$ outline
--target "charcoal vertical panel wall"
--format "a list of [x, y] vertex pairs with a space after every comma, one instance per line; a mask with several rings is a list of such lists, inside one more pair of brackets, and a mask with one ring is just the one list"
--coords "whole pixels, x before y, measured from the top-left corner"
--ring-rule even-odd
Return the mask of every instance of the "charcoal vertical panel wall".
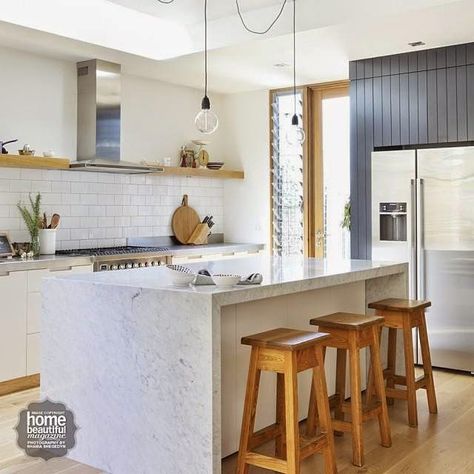
[[350, 62], [349, 72], [351, 84], [351, 182], [352, 217], [351, 245], [353, 258], [371, 258], [371, 153], [375, 147], [388, 147], [439, 144], [451, 144], [458, 142], [474, 141], [474, 43]]

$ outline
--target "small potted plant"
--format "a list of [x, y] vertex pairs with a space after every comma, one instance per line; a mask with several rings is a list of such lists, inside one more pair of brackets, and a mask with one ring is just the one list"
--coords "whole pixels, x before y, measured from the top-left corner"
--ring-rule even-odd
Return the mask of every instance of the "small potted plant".
[[31, 245], [30, 250], [34, 256], [38, 256], [40, 252], [39, 234], [41, 214], [41, 196], [39, 192], [34, 199], [29, 195], [30, 209], [19, 201], [17, 207], [24, 221], [30, 236]]

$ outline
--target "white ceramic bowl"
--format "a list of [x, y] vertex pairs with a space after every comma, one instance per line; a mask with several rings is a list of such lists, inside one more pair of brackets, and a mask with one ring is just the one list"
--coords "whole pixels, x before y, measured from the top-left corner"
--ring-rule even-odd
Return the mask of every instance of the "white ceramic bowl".
[[237, 275], [219, 274], [215, 274], [217, 275], [212, 275], [212, 278], [217, 287], [221, 287], [228, 288], [237, 285], [241, 279], [241, 277]]
[[178, 265], [167, 265], [166, 269], [171, 279], [172, 284], [176, 286], [185, 287], [189, 286], [194, 280], [196, 275], [189, 268]]

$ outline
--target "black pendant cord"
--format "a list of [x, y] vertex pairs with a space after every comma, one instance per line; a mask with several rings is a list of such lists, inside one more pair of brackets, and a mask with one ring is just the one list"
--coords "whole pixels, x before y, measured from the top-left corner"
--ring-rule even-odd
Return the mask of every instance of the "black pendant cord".
[[294, 114], [297, 118], [296, 94], [297, 96], [296, 87], [296, 0], [293, 0], [293, 83], [294, 105]]
[[205, 55], [205, 78], [204, 76], [205, 82], [205, 97], [207, 97], [208, 85], [208, 34], [207, 27], [208, 29], [207, 14], [207, 0], [204, 0], [204, 37], [205, 35], [204, 43], [205, 49], [204, 53]]
[[284, 0], [277, 15], [267, 28], [261, 31], [258, 31], [251, 28], [247, 25], [241, 11], [239, 3], [239, 0], [235, 0], [236, 4], [237, 11], [242, 24], [247, 31], [254, 34], [263, 35], [270, 31], [271, 29], [276, 23], [280, 18], [283, 12], [288, 0]]

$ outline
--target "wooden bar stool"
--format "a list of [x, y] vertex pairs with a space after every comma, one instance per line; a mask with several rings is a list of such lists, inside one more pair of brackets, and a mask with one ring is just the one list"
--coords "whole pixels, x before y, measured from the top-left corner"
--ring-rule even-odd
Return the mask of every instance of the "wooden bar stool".
[[[352, 432], [353, 464], [357, 466], [364, 466], [364, 457], [362, 424], [370, 418], [378, 417], [379, 427], [382, 447], [391, 447], [391, 436], [383, 378], [382, 369], [380, 362], [379, 329], [383, 323], [383, 318], [378, 316], [371, 316], [349, 313], [336, 313], [329, 315], [312, 319], [310, 323], [318, 326], [318, 331], [330, 333], [330, 337], [323, 342], [323, 346], [337, 348], [336, 393], [332, 400], [335, 405], [335, 413], [333, 421], [333, 428], [338, 432]], [[361, 394], [360, 348], [369, 347], [371, 355], [371, 364], [374, 376], [374, 384], [379, 401], [363, 408]], [[314, 392], [313, 387], [308, 413], [307, 430], [308, 434], [313, 433], [318, 421], [318, 415], [314, 400]], [[350, 402], [345, 402], [346, 356], [346, 351], [349, 351], [351, 395]], [[350, 413], [351, 417], [350, 422], [344, 420], [345, 413]]]
[[[437, 414], [437, 404], [431, 362], [425, 315], [425, 308], [431, 306], [431, 301], [402, 299], [393, 298], [371, 303], [367, 306], [376, 310], [376, 314], [385, 317], [383, 326], [389, 328], [387, 368], [384, 372], [384, 376], [387, 380], [386, 392], [389, 403], [393, 403], [394, 398], [408, 400], [408, 420], [411, 427], [418, 426], [416, 390], [424, 388], [427, 393], [429, 412], [433, 414]], [[396, 351], [397, 329], [402, 329], [403, 335], [406, 376], [396, 375]], [[416, 380], [415, 376], [415, 367], [412, 332], [412, 328], [418, 328], [424, 375]], [[369, 379], [368, 399], [370, 399], [372, 392], [372, 383]], [[404, 385], [407, 389], [397, 389], [394, 385]]]
[[[325, 473], [337, 473], [335, 458], [334, 441], [328, 403], [321, 342], [328, 338], [327, 334], [281, 328], [242, 338], [241, 343], [252, 346], [243, 416], [240, 444], [237, 467], [237, 474], [247, 474], [250, 465], [282, 473], [300, 474], [300, 460], [305, 458], [316, 452], [323, 452], [325, 460]], [[320, 415], [321, 434], [310, 440], [300, 439], [298, 417], [298, 401], [297, 372], [312, 368], [316, 400]], [[263, 370], [277, 373], [276, 423], [254, 433], [254, 429], [260, 374]], [[252, 451], [257, 447], [273, 439], [276, 440], [274, 457]]]

